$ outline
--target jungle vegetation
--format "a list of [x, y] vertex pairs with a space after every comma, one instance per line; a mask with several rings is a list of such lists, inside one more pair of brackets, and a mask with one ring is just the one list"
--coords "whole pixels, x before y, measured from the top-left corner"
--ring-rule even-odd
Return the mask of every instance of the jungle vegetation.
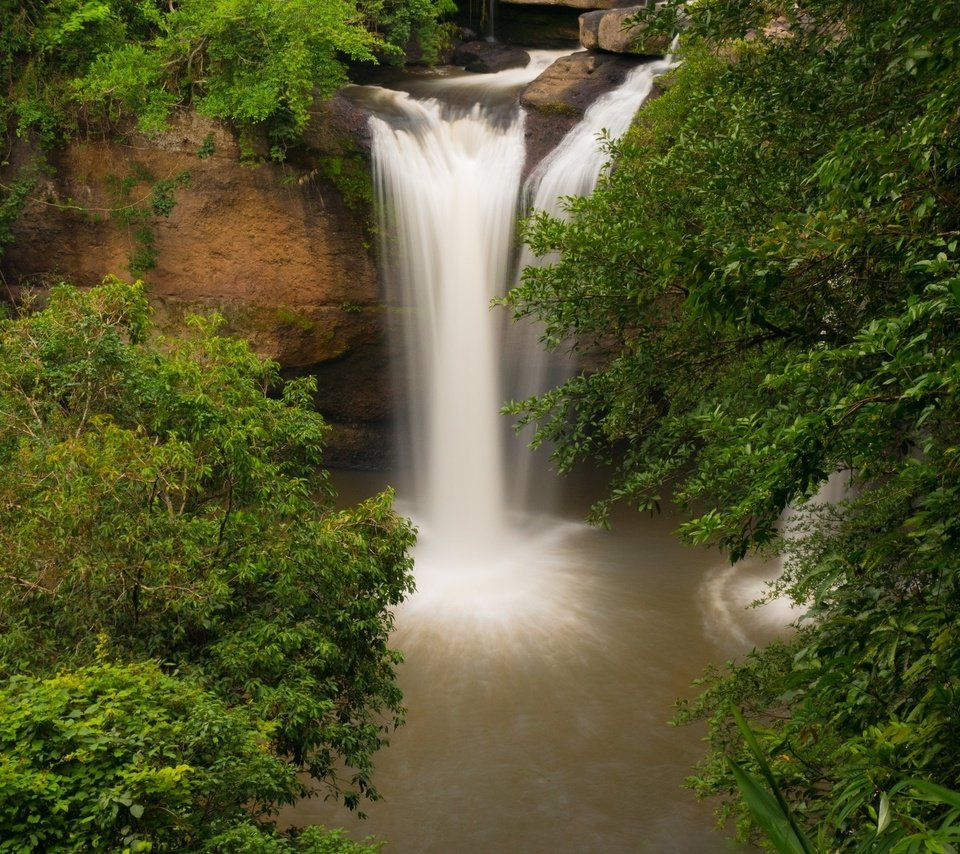
[[[668, 0], [645, 16], [653, 29], [683, 30], [677, 67], [624, 140], [609, 147], [615, 165], [592, 197], [568, 202], [569, 220], [533, 216], [524, 234], [533, 249], [561, 260], [527, 272], [507, 301], [514, 313], [543, 319], [546, 345], [588, 352], [601, 367], [509, 409], [555, 446], [559, 468], [602, 459], [612, 470], [609, 497], [594, 508], [597, 522], [619, 501], [646, 512], [673, 501], [688, 513], [680, 534], [738, 559], [754, 552], [783, 559], [775, 588], [806, 609], [794, 635], [706, 674], [700, 699], [679, 707], [678, 721], [707, 720], [710, 752], [689, 782], [702, 795], [721, 795], [744, 836], [762, 831], [783, 851], [948, 851], [960, 845], [960, 258], [960, 8], [954, 0]], [[309, 382], [279, 383], [277, 370], [200, 318], [182, 341], [153, 337], [141, 287], [112, 280], [87, 293], [59, 287], [46, 306], [0, 323], [0, 839], [38, 850], [357, 850], [318, 829], [290, 837], [271, 827], [271, 811], [312, 789], [334, 792], [355, 806], [372, 796], [371, 758], [402, 711], [393, 675], [389, 607], [408, 591], [411, 532], [383, 496], [351, 510], [336, 510], [320, 465], [324, 427], [309, 405]], [[307, 122], [310, 100], [343, 84], [350, 64], [398, 57], [413, 33], [429, 54], [449, 0], [0, 0], [0, 112], [7, 131], [54, 146], [76, 133], [109, 133], [129, 122], [152, 132], [181, 106], [269, 135], [277, 157]], [[0, 189], [0, 252], [30, 183], [27, 176]], [[823, 504], [815, 496], [830, 477], [845, 482], [845, 500]], [[788, 506], [800, 509], [786, 534], [781, 521]]]
[[[376, 849], [319, 828], [281, 833], [273, 823], [279, 808], [309, 794], [336, 797], [354, 809], [379, 796], [371, 779], [374, 755], [404, 715], [394, 670], [400, 654], [388, 646], [392, 607], [411, 590], [412, 527], [393, 513], [389, 494], [340, 510], [321, 464], [326, 427], [314, 410], [311, 380], [281, 382], [277, 366], [254, 355], [246, 343], [218, 336], [219, 317], [193, 318], [182, 339], [163, 338], [152, 330], [144, 287], [110, 278], [86, 292], [62, 284], [29, 303], [5, 307], [0, 326], [0, 801], [0, 851], [255, 851], [356, 852]], [[305, 126], [311, 104], [342, 86], [353, 63], [400, 61], [412, 42], [427, 58], [439, 48], [450, 0], [0, 0], [0, 113], [5, 139], [2, 166], [17, 139], [41, 153], [78, 138], [161, 131], [177, 110], [196, 110], [222, 121], [239, 135], [264, 134], [277, 160]], [[14, 222], [45, 167], [41, 156], [17, 173], [8, 168], [0, 193], [0, 254], [15, 238]], [[153, 185], [150, 213], [164, 215], [173, 206], [174, 183]]]
[[312, 379], [280, 383], [277, 366], [256, 356], [245, 342], [217, 336], [217, 318], [193, 318], [188, 337], [167, 340], [151, 333], [144, 287], [111, 280], [87, 292], [63, 285], [52, 290], [44, 307], [0, 322], [0, 805], [0, 851], [355, 851], [353, 844], [315, 829], [295, 840], [276, 833], [270, 818], [281, 806], [313, 793], [338, 796], [351, 808], [378, 796], [371, 780], [372, 759], [404, 714], [394, 672], [400, 655], [388, 646], [393, 606], [411, 589], [412, 528], [392, 512], [388, 493], [349, 509], [336, 509], [321, 459], [325, 426], [313, 407]]
[[[680, 534], [692, 544], [713, 544], [734, 561], [750, 554], [779, 555], [785, 568], [773, 587], [806, 609], [794, 635], [706, 673], [698, 700], [680, 705], [677, 721], [706, 720], [710, 751], [689, 782], [699, 795], [721, 795], [746, 836], [760, 826], [781, 851], [952, 851], [960, 844], [960, 450], [960, 6], [950, 0], [697, 0], [671, 0], [642, 17], [651, 27], [684, 32], [663, 96], [644, 106], [630, 135], [609, 149], [616, 165], [592, 197], [568, 201], [566, 221], [538, 214], [526, 222], [525, 239], [540, 254], [559, 252], [558, 262], [527, 270], [507, 301], [514, 314], [543, 319], [545, 344], [591, 354], [603, 364], [538, 397], [508, 406], [521, 422], [536, 424], [538, 442], [552, 442], [560, 469], [599, 458], [611, 466], [610, 494], [593, 509], [601, 523], [615, 501], [649, 512], [672, 500], [687, 512]], [[844, 481], [845, 500], [822, 503], [815, 496], [830, 477]], [[785, 535], [780, 521], [788, 507], [802, 509]]]
[[349, 64], [401, 60], [412, 38], [427, 59], [435, 58], [445, 34], [439, 18], [457, 8], [450, 0], [162, 0], [2, 0], [0, 10], [0, 119], [19, 134], [34, 133], [48, 146], [77, 131], [104, 131], [132, 121], [141, 131], [160, 131], [175, 108], [190, 107], [245, 131], [258, 126], [269, 135], [278, 157], [306, 124], [314, 97], [326, 98], [346, 82]]

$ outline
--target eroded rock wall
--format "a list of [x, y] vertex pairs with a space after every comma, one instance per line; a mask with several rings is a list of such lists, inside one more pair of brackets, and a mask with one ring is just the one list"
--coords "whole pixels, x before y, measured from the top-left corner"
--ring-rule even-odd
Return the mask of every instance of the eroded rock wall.
[[[168, 133], [149, 139], [131, 133], [124, 141], [78, 141], [49, 156], [50, 167], [33, 192], [16, 226], [15, 242], [0, 259], [0, 272], [9, 296], [65, 281], [91, 287], [109, 274], [132, 279], [131, 259], [145, 248], [137, 233], [146, 225], [156, 264], [143, 272], [159, 329], [178, 334], [188, 313], [220, 312], [226, 319], [225, 332], [249, 339], [258, 353], [278, 361], [288, 375], [312, 374], [318, 381], [317, 406], [333, 426], [328, 453], [329, 464], [365, 467], [383, 464], [390, 445], [390, 418], [397, 401], [391, 385], [390, 324], [397, 319], [383, 304], [369, 227], [371, 192], [369, 169], [367, 115], [353, 103], [338, 97], [317, 109], [304, 136], [304, 146], [284, 164], [245, 165], [234, 135], [216, 123], [186, 112]], [[557, 62], [527, 88], [520, 99], [527, 111], [528, 170], [550, 151], [600, 94], [619, 84], [638, 58], [584, 51]], [[188, 175], [174, 191], [169, 215], [129, 216], [147, 208], [157, 182], [173, 181]], [[2, 180], [32, 159], [28, 146], [20, 146]]]
[[[81, 287], [98, 283], [107, 273], [130, 279], [131, 257], [144, 247], [136, 232], [146, 225], [153, 242], [155, 266], [143, 272], [159, 329], [176, 332], [187, 313], [219, 311], [227, 320], [225, 331], [248, 338], [259, 353], [276, 360], [289, 372], [316, 374], [319, 383], [318, 406], [334, 426], [329, 445], [332, 464], [375, 465], [386, 447], [386, 424], [390, 408], [390, 379], [383, 306], [363, 210], [349, 210], [344, 194], [326, 175], [343, 173], [343, 159], [353, 143], [349, 140], [340, 151], [307, 152], [299, 165], [243, 165], [234, 136], [209, 120], [190, 114], [182, 116], [171, 131], [151, 140], [132, 134], [126, 142], [78, 141], [51, 156], [51, 177], [42, 179], [17, 224], [15, 242], [2, 259], [2, 275], [11, 292], [68, 281]], [[167, 217], [154, 215], [142, 221], [124, 216], [124, 211], [147, 205], [154, 183], [189, 174], [189, 183], [174, 191], [175, 204]]]

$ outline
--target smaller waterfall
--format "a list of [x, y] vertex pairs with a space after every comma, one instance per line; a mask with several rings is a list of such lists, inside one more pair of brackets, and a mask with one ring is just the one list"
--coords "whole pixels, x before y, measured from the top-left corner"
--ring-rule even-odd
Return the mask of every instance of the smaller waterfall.
[[[639, 65], [629, 73], [621, 86], [600, 97], [586, 110], [583, 120], [568, 133], [559, 144], [530, 174], [523, 189], [525, 215], [537, 210], [562, 218], [566, 216], [565, 198], [588, 195], [594, 190], [610, 156], [599, 139], [603, 133], [611, 140], [619, 139], [627, 130], [636, 112], [651, 94], [655, 79], [676, 65], [670, 56]], [[571, 362], [561, 356], [544, 352], [538, 341], [540, 326], [533, 323], [525, 323], [511, 331], [510, 348], [515, 355], [514, 368], [506, 383], [506, 396], [512, 399], [525, 399], [564, 381], [570, 374]], [[515, 503], [524, 504], [531, 493], [543, 491], [534, 472], [536, 462], [527, 447], [533, 428], [528, 428], [522, 436], [527, 440], [514, 443], [511, 467], [516, 473], [512, 497]], [[525, 267], [554, 262], [554, 257], [536, 258], [525, 245], [519, 253], [517, 277]]]
[[[610, 139], [616, 140], [625, 133], [637, 111], [650, 95], [656, 78], [674, 66], [674, 60], [670, 56], [639, 65], [630, 72], [622, 85], [600, 97], [587, 110], [582, 121], [566, 135], [559, 145], [533, 170], [525, 185], [524, 194], [529, 209], [543, 210], [555, 216], [563, 216], [563, 198], [571, 196], [585, 196], [592, 192], [608, 160], [608, 154], [599, 141], [600, 134], [605, 132]], [[533, 264], [532, 256], [527, 255], [528, 262]]]
[[496, 11], [496, 4], [497, 0], [488, 0], [487, 13], [487, 27], [486, 40], [489, 42], [496, 42], [496, 27], [495, 23]]

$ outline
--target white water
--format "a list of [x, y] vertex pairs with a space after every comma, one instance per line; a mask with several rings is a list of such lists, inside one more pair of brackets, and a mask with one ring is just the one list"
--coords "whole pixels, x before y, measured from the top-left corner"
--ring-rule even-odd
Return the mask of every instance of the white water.
[[507, 275], [520, 174], [524, 157], [522, 120], [517, 116], [503, 128], [495, 127], [479, 106], [457, 116], [446, 115], [441, 103], [399, 97], [396, 104], [406, 121], [394, 126], [379, 118], [372, 121], [377, 186], [382, 208], [394, 216], [383, 225], [389, 241], [384, 247], [384, 256], [393, 260], [400, 302], [404, 308], [413, 419], [412, 466], [418, 477], [414, 511], [423, 528], [423, 540], [455, 560], [485, 558], [501, 547], [507, 530], [499, 426], [495, 320], [487, 306]]
[[[608, 166], [609, 153], [602, 139], [617, 140], [628, 130], [633, 117], [652, 91], [655, 79], [674, 66], [672, 56], [639, 65], [628, 74], [622, 85], [598, 98], [586, 111], [584, 117], [534, 169], [526, 180], [522, 194], [525, 217], [539, 210], [558, 218], [567, 218], [566, 201], [569, 197], [589, 195], [595, 188], [601, 175]], [[516, 369], [512, 373], [506, 392], [509, 399], [526, 399], [566, 380], [574, 367], [562, 354], [554, 355], [544, 353], [539, 342], [541, 325], [524, 321], [510, 337], [511, 346], [516, 354]], [[528, 501], [543, 493], [542, 479], [536, 476], [536, 460], [524, 446], [532, 439], [532, 427], [523, 431], [513, 458], [513, 466], [518, 475], [512, 495]], [[517, 276], [526, 267], [554, 263], [555, 255], [538, 258], [524, 245], [519, 254]]]
[[[506, 499], [523, 470], [505, 454], [501, 381], [519, 371], [501, 351], [503, 311], [489, 312], [487, 302], [511, 285], [515, 272], [514, 220], [519, 216], [524, 125], [510, 94], [540, 71], [535, 67], [501, 74], [436, 80], [415, 86], [418, 94], [440, 89], [445, 102], [388, 91], [366, 92], [382, 117], [372, 122], [384, 259], [391, 289], [391, 315], [404, 319], [404, 372], [408, 380], [407, 468], [415, 475], [413, 486], [401, 490], [401, 508], [421, 527], [415, 569], [418, 590], [398, 613], [394, 642], [407, 658], [399, 677], [409, 709], [408, 722], [378, 760], [377, 781], [387, 800], [370, 806], [366, 825], [319, 801], [298, 806], [296, 820], [351, 825], [358, 836], [373, 832], [391, 841], [390, 851], [483, 854], [513, 851], [577, 854], [588, 851], [708, 854], [725, 847], [712, 830], [711, 810], [680, 790], [680, 782], [700, 754], [698, 734], [666, 727], [674, 697], [685, 693], [705, 662], [736, 654], [755, 633], [734, 583], [701, 584], [713, 558], [680, 547], [669, 533], [678, 520], [619, 516], [613, 533], [589, 529], [580, 522], [596, 486], [582, 476], [569, 483], [556, 517], [535, 518], [547, 501], [539, 494], [518, 513]], [[571, 141], [538, 173], [541, 186], [556, 173], [575, 182], [549, 192], [570, 194], [597, 178], [575, 174], [588, 155], [564, 163]], [[578, 131], [596, 150], [596, 171], [605, 158], [594, 143], [600, 124]], [[701, 600], [717, 603], [725, 618], [701, 606]], [[541, 195], [540, 207], [558, 210]], [[455, 107], [466, 98], [481, 104]], [[541, 68], [551, 57], [537, 55]]]
[[408, 408], [405, 466], [412, 474], [409, 511], [421, 528], [417, 558], [419, 586], [433, 567], [433, 587], [444, 602], [458, 601], [450, 584], [466, 585], [471, 601], [498, 590], [496, 612], [503, 609], [495, 566], [508, 573], [520, 547], [508, 497], [503, 421], [498, 413], [504, 399], [500, 381], [502, 314], [489, 311], [490, 299], [503, 293], [513, 274], [515, 226], [519, 213], [520, 178], [525, 158], [523, 114], [509, 96], [535, 77], [562, 52], [534, 52], [530, 66], [493, 75], [456, 77], [429, 82], [446, 97], [417, 100], [400, 91], [380, 95], [390, 103], [387, 116], [371, 119], [375, 181], [381, 213], [382, 250], [392, 302], [403, 316]]
[[[532, 336], [510, 343], [511, 352], [503, 354], [503, 315], [487, 309], [491, 298], [503, 294], [515, 277], [515, 224], [520, 213], [520, 179], [525, 157], [523, 114], [513, 98], [504, 107], [504, 97], [538, 75], [560, 53], [535, 51], [529, 67], [493, 75], [457, 77], [429, 82], [440, 96], [417, 100], [402, 91], [380, 94], [389, 104], [388, 115], [371, 120], [376, 185], [381, 213], [382, 252], [395, 307], [403, 314], [408, 404], [406, 466], [413, 474], [410, 509], [421, 530], [418, 578], [430, 567], [439, 567], [445, 591], [455, 570], [458, 583], [475, 570], [470, 587], [488, 588], [496, 565], [511, 575], [520, 543], [531, 541], [530, 521], [547, 503], [523, 505], [519, 517], [511, 507], [511, 497], [522, 496], [530, 473], [526, 453], [507, 455], [500, 406], [506, 398], [532, 394], [544, 388], [546, 364]], [[597, 139], [602, 130], [619, 138], [651, 90], [654, 78], [672, 65], [668, 59], [637, 66], [621, 87], [600, 98], [529, 179], [524, 192], [537, 208], [560, 214], [562, 196], [591, 192], [608, 156]], [[477, 101], [472, 107], [455, 106], [465, 95]], [[511, 370], [500, 370], [506, 358]]]
[[526, 182], [525, 193], [529, 208], [546, 211], [555, 216], [564, 216], [563, 198], [571, 196], [585, 196], [592, 192], [608, 160], [608, 153], [598, 138], [603, 131], [611, 141], [619, 139], [629, 127], [633, 117], [652, 91], [654, 80], [675, 65], [671, 57], [645, 63], [631, 71], [621, 86], [603, 95], [588, 108], [583, 119], [533, 171]]

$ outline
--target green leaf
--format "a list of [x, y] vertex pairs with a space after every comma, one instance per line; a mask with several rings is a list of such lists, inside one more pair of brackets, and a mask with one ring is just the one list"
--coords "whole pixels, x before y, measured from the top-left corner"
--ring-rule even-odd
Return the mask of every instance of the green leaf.
[[740, 792], [757, 823], [780, 854], [810, 854], [811, 848], [798, 837], [791, 823], [789, 816], [785, 814], [780, 804], [770, 793], [766, 791], [756, 778], [749, 774], [733, 760], [728, 758], [727, 762], [735, 778]]
[[877, 825], [877, 835], [882, 834], [890, 822], [890, 801], [888, 795], [884, 791], [880, 796]]

